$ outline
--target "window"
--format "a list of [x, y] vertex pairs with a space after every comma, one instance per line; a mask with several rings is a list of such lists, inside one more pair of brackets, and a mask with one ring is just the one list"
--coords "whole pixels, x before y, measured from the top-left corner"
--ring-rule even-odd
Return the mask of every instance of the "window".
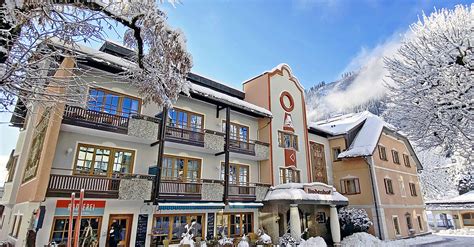
[[[9, 160], [6, 166], [8, 173], [7, 177], [6, 182], [12, 182], [14, 177], [15, 172], [17, 165], [18, 160], [18, 156], [15, 156], [11, 155]], [[12, 155], [13, 153], [15, 151], [12, 151]]]
[[407, 226], [409, 233], [412, 229], [413, 231], [413, 228], [411, 216], [408, 212], [407, 214], [405, 214], [407, 225]]
[[17, 215], [14, 215], [13, 221], [9, 234], [11, 236], [13, 236], [13, 232], [14, 233], [17, 220]]
[[279, 131], [278, 134], [278, 139], [279, 147], [286, 148], [291, 148], [295, 150], [298, 150], [298, 136], [295, 135], [290, 133]]
[[394, 194], [392, 180], [388, 178], [385, 178], [384, 180], [386, 193], [392, 195]]
[[[244, 142], [248, 142], [249, 140], [249, 127], [235, 123], [230, 122], [230, 139], [232, 140], [236, 140]], [[222, 130], [225, 134], [226, 125], [225, 121], [223, 121], [222, 127], [223, 129]]]
[[167, 239], [174, 243], [178, 243], [182, 238], [182, 234], [186, 232], [185, 225], [191, 225], [194, 221], [194, 229], [192, 233], [195, 237], [202, 237], [203, 228], [204, 222], [204, 214], [182, 214], [178, 215], [155, 215], [154, 220], [154, 225], [152, 231], [152, 235], [157, 243], [158, 244], [163, 244], [163, 240]]
[[339, 160], [338, 156], [341, 152], [341, 148], [339, 147], [334, 147], [336, 148], [332, 148], [333, 160], [333, 161], [337, 161]]
[[423, 228], [422, 219], [420, 215], [417, 215], [417, 220], [420, 231], [421, 231], [425, 230]]
[[408, 155], [404, 154], [403, 155], [404, 165], [407, 167], [411, 167], [410, 163], [410, 159]]
[[140, 112], [141, 104], [141, 100], [135, 97], [130, 96], [114, 92], [105, 89], [93, 88], [89, 90], [88, 110], [90, 110], [128, 117], [133, 114], [137, 114]]
[[18, 221], [16, 225], [16, 228], [13, 235], [14, 238], [18, 238], [19, 233], [22, 221], [22, 219], [23, 215], [18, 215]]
[[176, 108], [174, 108], [169, 111], [169, 120], [167, 121], [167, 125], [176, 128], [190, 130], [196, 132], [202, 132], [203, 130], [204, 116], [200, 114], [180, 109]]
[[116, 177], [124, 174], [128, 174], [132, 173], [135, 153], [135, 151], [131, 150], [121, 149], [85, 144], [78, 144], [78, 148], [76, 156], [75, 171], [76, 174], [87, 175], [96, 175], [101, 176]]
[[399, 223], [398, 218], [397, 216], [392, 216], [393, 224], [396, 236], [397, 235], [401, 235]]
[[357, 178], [351, 178], [349, 179], [342, 179], [340, 182], [341, 186], [341, 190], [342, 194], [350, 195], [355, 194], [359, 194], [360, 192], [360, 188], [359, 179]]
[[387, 161], [386, 148], [380, 145], [378, 147], [379, 152], [379, 156], [381, 160], [383, 160]]
[[234, 213], [230, 214], [217, 214], [216, 228], [218, 235], [223, 233], [227, 236], [233, 237], [240, 236], [253, 232], [253, 213]]
[[300, 171], [295, 169], [289, 168], [280, 168], [280, 179], [281, 183], [299, 183], [300, 181]]
[[[69, 225], [69, 221], [68, 217], [54, 217], [51, 235], [50, 240], [61, 246], [65, 246], [67, 244], [68, 236]], [[84, 238], [86, 227], [92, 229], [92, 235], [99, 240], [100, 234], [101, 217], [92, 217], [82, 216], [81, 219], [79, 238], [79, 245], [82, 245]], [[73, 220], [73, 231], [75, 230], [76, 224], [76, 216]]]
[[414, 183], [409, 183], [410, 192], [411, 196], [416, 197], [417, 195], [416, 188]]
[[162, 179], [173, 180], [177, 180], [191, 182], [195, 182], [200, 179], [201, 167], [201, 160], [197, 159], [184, 157], [165, 155], [163, 158], [163, 163], [161, 175]]
[[396, 164], [400, 164], [399, 158], [399, 154], [398, 151], [394, 150], [392, 150], [392, 154], [393, 162]]
[[463, 225], [466, 226], [474, 226], [474, 212], [469, 212], [471, 213], [463, 213], [462, 215]]
[[[249, 167], [248, 165], [230, 164], [229, 165], [229, 183], [232, 184], [247, 185], [249, 181]], [[224, 180], [225, 166], [224, 162], [221, 165], [221, 180]]]

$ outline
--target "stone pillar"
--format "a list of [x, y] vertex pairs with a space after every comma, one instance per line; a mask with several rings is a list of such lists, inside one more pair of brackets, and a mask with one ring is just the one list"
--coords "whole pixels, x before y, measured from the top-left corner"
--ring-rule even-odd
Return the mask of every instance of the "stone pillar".
[[334, 246], [340, 246], [341, 236], [340, 231], [340, 227], [337, 210], [335, 206], [336, 205], [331, 205], [330, 208], [330, 225], [331, 233], [334, 244]]
[[290, 207], [290, 233], [293, 238], [298, 242], [300, 241], [301, 235], [301, 220], [299, 216], [298, 204], [291, 204]]

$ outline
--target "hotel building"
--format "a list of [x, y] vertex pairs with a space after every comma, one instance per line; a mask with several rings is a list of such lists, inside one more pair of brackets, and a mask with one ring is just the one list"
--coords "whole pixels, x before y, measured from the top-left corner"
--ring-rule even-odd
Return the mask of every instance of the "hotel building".
[[[83, 94], [88, 97], [86, 105], [35, 105], [27, 109], [19, 103], [16, 112], [25, 118], [12, 117], [12, 126], [20, 128], [19, 139], [7, 165], [9, 171], [4, 194], [0, 201], [0, 240], [6, 240], [19, 246], [25, 246], [27, 232], [36, 231], [36, 245], [42, 246], [52, 242], [63, 244], [67, 241], [70, 194], [85, 188], [85, 202], [80, 229], [91, 226], [100, 246], [107, 246], [108, 233], [113, 221], [122, 225], [122, 246], [148, 246], [165, 242], [178, 243], [185, 225], [195, 221], [197, 227], [196, 238], [209, 239], [222, 233], [235, 238], [264, 229], [277, 242], [280, 235], [289, 232], [298, 239], [304, 229], [308, 229], [309, 236], [322, 236], [328, 241], [340, 242], [337, 208], [348, 204], [366, 209], [375, 222], [380, 221], [382, 226], [371, 232], [385, 238], [401, 237], [427, 230], [416, 170], [422, 168], [406, 138], [386, 128], [377, 132], [380, 138], [377, 149], [366, 155], [354, 157], [338, 157], [345, 150], [349, 150], [359, 135], [366, 135], [367, 131], [361, 132], [367, 117], [346, 132], [332, 132], [325, 124], [307, 123], [303, 88], [287, 65], [280, 65], [245, 82], [242, 91], [191, 72], [187, 78], [190, 84], [189, 96], [182, 94], [169, 110], [152, 103], [144, 104], [136, 89], [128, 83], [115, 81], [116, 76], [129, 61], [123, 58], [132, 51], [107, 41], [98, 51], [80, 49], [81, 59], [63, 58], [60, 67], [52, 71], [55, 77], [67, 77], [74, 66], [87, 69], [92, 77], [82, 76], [91, 85]], [[378, 151], [385, 146], [385, 157], [394, 150], [413, 165], [401, 165], [379, 158]], [[399, 194], [395, 185], [401, 182], [414, 183], [418, 196]], [[386, 177], [392, 178], [392, 195], [382, 194]], [[413, 218], [412, 225], [404, 228], [405, 211]], [[421, 231], [413, 227], [421, 215]], [[396, 217], [398, 222], [396, 226], [391, 225]], [[400, 199], [407, 200], [402, 206]]]

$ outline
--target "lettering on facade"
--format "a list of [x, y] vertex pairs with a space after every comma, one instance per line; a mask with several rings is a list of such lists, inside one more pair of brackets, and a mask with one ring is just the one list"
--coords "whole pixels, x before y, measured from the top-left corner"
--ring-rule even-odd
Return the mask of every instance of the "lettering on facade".
[[316, 194], [329, 195], [333, 193], [333, 189], [332, 187], [321, 184], [320, 185], [318, 184], [319, 185], [314, 185], [304, 186], [304, 189], [306, 193], [311, 194]]
[[[95, 200], [84, 200], [83, 202], [82, 213], [84, 215], [103, 215], [105, 206], [105, 201]], [[69, 200], [58, 200], [56, 204], [55, 216], [56, 215], [68, 215], [70, 214], [71, 206], [71, 201]], [[76, 214], [78, 213], [79, 205], [79, 200], [76, 200], [74, 204], [74, 213]]]

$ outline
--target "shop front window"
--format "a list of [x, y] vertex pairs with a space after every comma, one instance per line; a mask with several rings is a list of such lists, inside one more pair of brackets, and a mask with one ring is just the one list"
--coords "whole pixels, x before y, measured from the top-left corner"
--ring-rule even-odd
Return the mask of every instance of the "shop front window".
[[[79, 246], [98, 246], [100, 234], [101, 217], [82, 217], [81, 220], [79, 238]], [[69, 221], [68, 217], [54, 217], [53, 224], [51, 236], [51, 242], [55, 243], [59, 246], [66, 246], [68, 239]], [[73, 233], [76, 226], [76, 219], [73, 219]]]
[[187, 214], [183, 214], [179, 215], [156, 215], [154, 219], [154, 224], [152, 232], [153, 244], [162, 245], [164, 240], [168, 240], [172, 243], [178, 243], [181, 239], [183, 233], [186, 233], [186, 225], [191, 226], [192, 224], [191, 234], [193, 234], [193, 237], [202, 237], [204, 218], [204, 214], [197, 214], [193, 215]]
[[231, 237], [242, 236], [245, 234], [252, 232], [253, 220], [253, 213], [234, 213], [230, 214], [217, 214], [217, 221], [216, 225], [217, 227], [217, 234], [220, 235], [224, 234]]

